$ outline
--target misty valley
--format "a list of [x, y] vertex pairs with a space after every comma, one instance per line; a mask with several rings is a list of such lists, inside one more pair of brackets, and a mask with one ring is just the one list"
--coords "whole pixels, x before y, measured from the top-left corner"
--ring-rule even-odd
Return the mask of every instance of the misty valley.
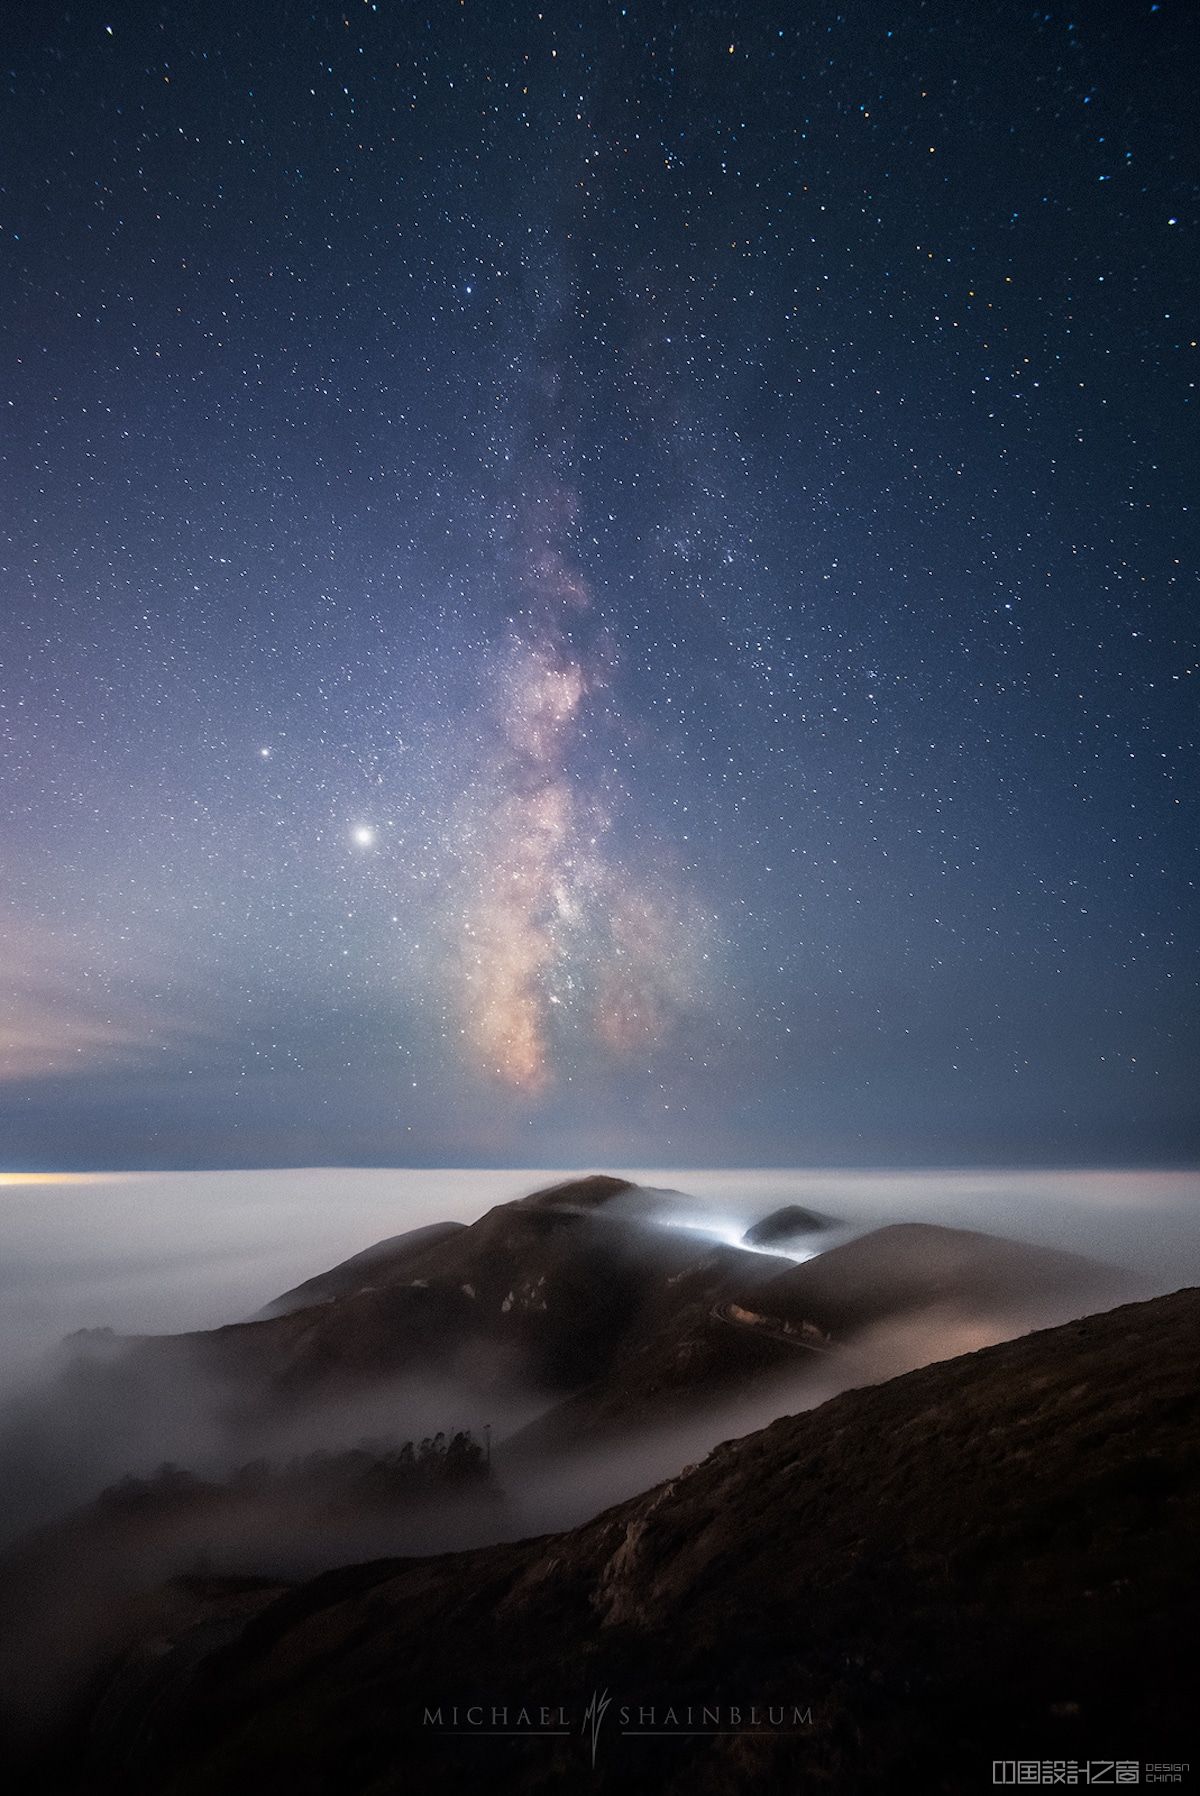
[[[8, 1395], [0, 1412], [5, 1541], [0, 1569], [0, 1684], [16, 1763], [75, 1788], [242, 1788], [234, 1775], [210, 1765], [205, 1784], [174, 1783], [178, 1730], [231, 1726], [220, 1693], [240, 1654], [332, 1591], [349, 1592], [357, 1630], [376, 1609], [362, 1593], [397, 1575], [468, 1606], [477, 1576], [516, 1583], [539, 1585], [608, 1528], [617, 1541], [591, 1568], [587, 1613], [609, 1615], [623, 1677], [651, 1676], [636, 1636], [665, 1601], [684, 1536], [712, 1529], [721, 1512], [709, 1504], [658, 1539], [665, 1514], [738, 1465], [725, 1526], [745, 1538], [748, 1566], [776, 1542], [781, 1591], [813, 1525], [798, 1526], [796, 1500], [822, 1499], [825, 1529], [894, 1494], [886, 1465], [860, 1490], [836, 1454], [816, 1453], [773, 1511], [747, 1467], [786, 1426], [801, 1444], [831, 1410], [893, 1391], [899, 1414], [907, 1374], [985, 1365], [987, 1348], [1036, 1354], [1077, 1318], [1154, 1312], [1163, 1281], [1083, 1253], [926, 1221], [873, 1221], [792, 1200], [760, 1212], [595, 1174], [558, 1183], [494, 1206], [469, 1225], [446, 1218], [382, 1240], [272, 1298], [252, 1317], [181, 1334], [124, 1335], [107, 1327], [75, 1331]], [[495, 1653], [494, 1620], [480, 1635], [460, 1616], [456, 1675], [477, 1681]], [[1170, 1476], [1137, 1453], [1116, 1492], [1176, 1494]], [[429, 1652], [415, 1637], [395, 1642], [396, 1700]], [[892, 1612], [895, 1563], [873, 1568], [871, 1626]], [[855, 1450], [886, 1457], [908, 1425], [886, 1417]], [[944, 1394], [936, 1402], [941, 1448], [962, 1419]], [[925, 1552], [949, 1567], [953, 1554], [927, 1515]], [[967, 1461], [1004, 1429], [1000, 1422], [972, 1433]], [[1031, 1427], [1046, 1375], [1027, 1384]], [[523, 1621], [509, 1644], [519, 1666]], [[542, 1570], [513, 1570], [539, 1552]]]

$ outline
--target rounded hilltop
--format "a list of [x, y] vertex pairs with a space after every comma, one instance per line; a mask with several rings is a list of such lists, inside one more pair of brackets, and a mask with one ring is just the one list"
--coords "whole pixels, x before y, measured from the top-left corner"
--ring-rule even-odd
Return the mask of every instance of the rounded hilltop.
[[587, 1208], [598, 1208], [612, 1198], [638, 1189], [633, 1181], [611, 1175], [593, 1173], [573, 1178], [536, 1190], [518, 1201], [522, 1209], [555, 1208], [569, 1205]]

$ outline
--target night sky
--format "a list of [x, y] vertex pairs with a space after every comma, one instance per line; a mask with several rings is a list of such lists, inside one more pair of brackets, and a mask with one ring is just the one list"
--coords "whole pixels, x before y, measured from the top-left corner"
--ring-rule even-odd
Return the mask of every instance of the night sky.
[[1190, 5], [703, 4], [299, 3], [89, 4], [6, 9], [0, 275], [0, 1166], [1187, 1163], [1200, 1157], [1197, 978], [1196, 143], [1191, 133], [1200, 31]]

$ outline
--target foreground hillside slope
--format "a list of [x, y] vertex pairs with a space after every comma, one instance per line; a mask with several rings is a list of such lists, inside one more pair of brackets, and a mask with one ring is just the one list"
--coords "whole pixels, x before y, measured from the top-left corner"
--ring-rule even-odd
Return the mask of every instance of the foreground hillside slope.
[[[991, 1787], [991, 1760], [1036, 1756], [1162, 1759], [1186, 1756], [1178, 1731], [1191, 1699], [1190, 1655], [1200, 1591], [1200, 1292], [1192, 1290], [1077, 1321], [841, 1396], [718, 1449], [700, 1466], [569, 1533], [428, 1560], [381, 1562], [330, 1573], [265, 1604], [240, 1631], [156, 1638], [97, 1708], [79, 1788], [194, 1794], [285, 1788], [295, 1796], [425, 1788], [502, 1791], [966, 1791]], [[566, 1731], [542, 1738], [485, 1736], [466, 1717], [467, 1704], [562, 1708]], [[685, 1737], [666, 1716], [689, 1705], [726, 1705], [722, 1731]], [[729, 1729], [729, 1704], [784, 1710], [788, 1728]], [[594, 1764], [587, 1702], [607, 1691]], [[631, 1736], [643, 1708], [655, 1712], [655, 1737]], [[464, 1732], [448, 1732], [454, 1703]]]

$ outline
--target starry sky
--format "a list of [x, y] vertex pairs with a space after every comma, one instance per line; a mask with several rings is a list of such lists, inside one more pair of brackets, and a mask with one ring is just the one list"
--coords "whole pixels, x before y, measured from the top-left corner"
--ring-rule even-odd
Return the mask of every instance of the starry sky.
[[11, 1168], [373, 1164], [1189, 1164], [1199, 1159], [1196, 693], [1196, 14], [1181, 0], [1056, 7], [839, 0], [838, 6], [468, 0], [91, 5], [10, 7], [3, 29], [0, 189], [0, 1165]]

